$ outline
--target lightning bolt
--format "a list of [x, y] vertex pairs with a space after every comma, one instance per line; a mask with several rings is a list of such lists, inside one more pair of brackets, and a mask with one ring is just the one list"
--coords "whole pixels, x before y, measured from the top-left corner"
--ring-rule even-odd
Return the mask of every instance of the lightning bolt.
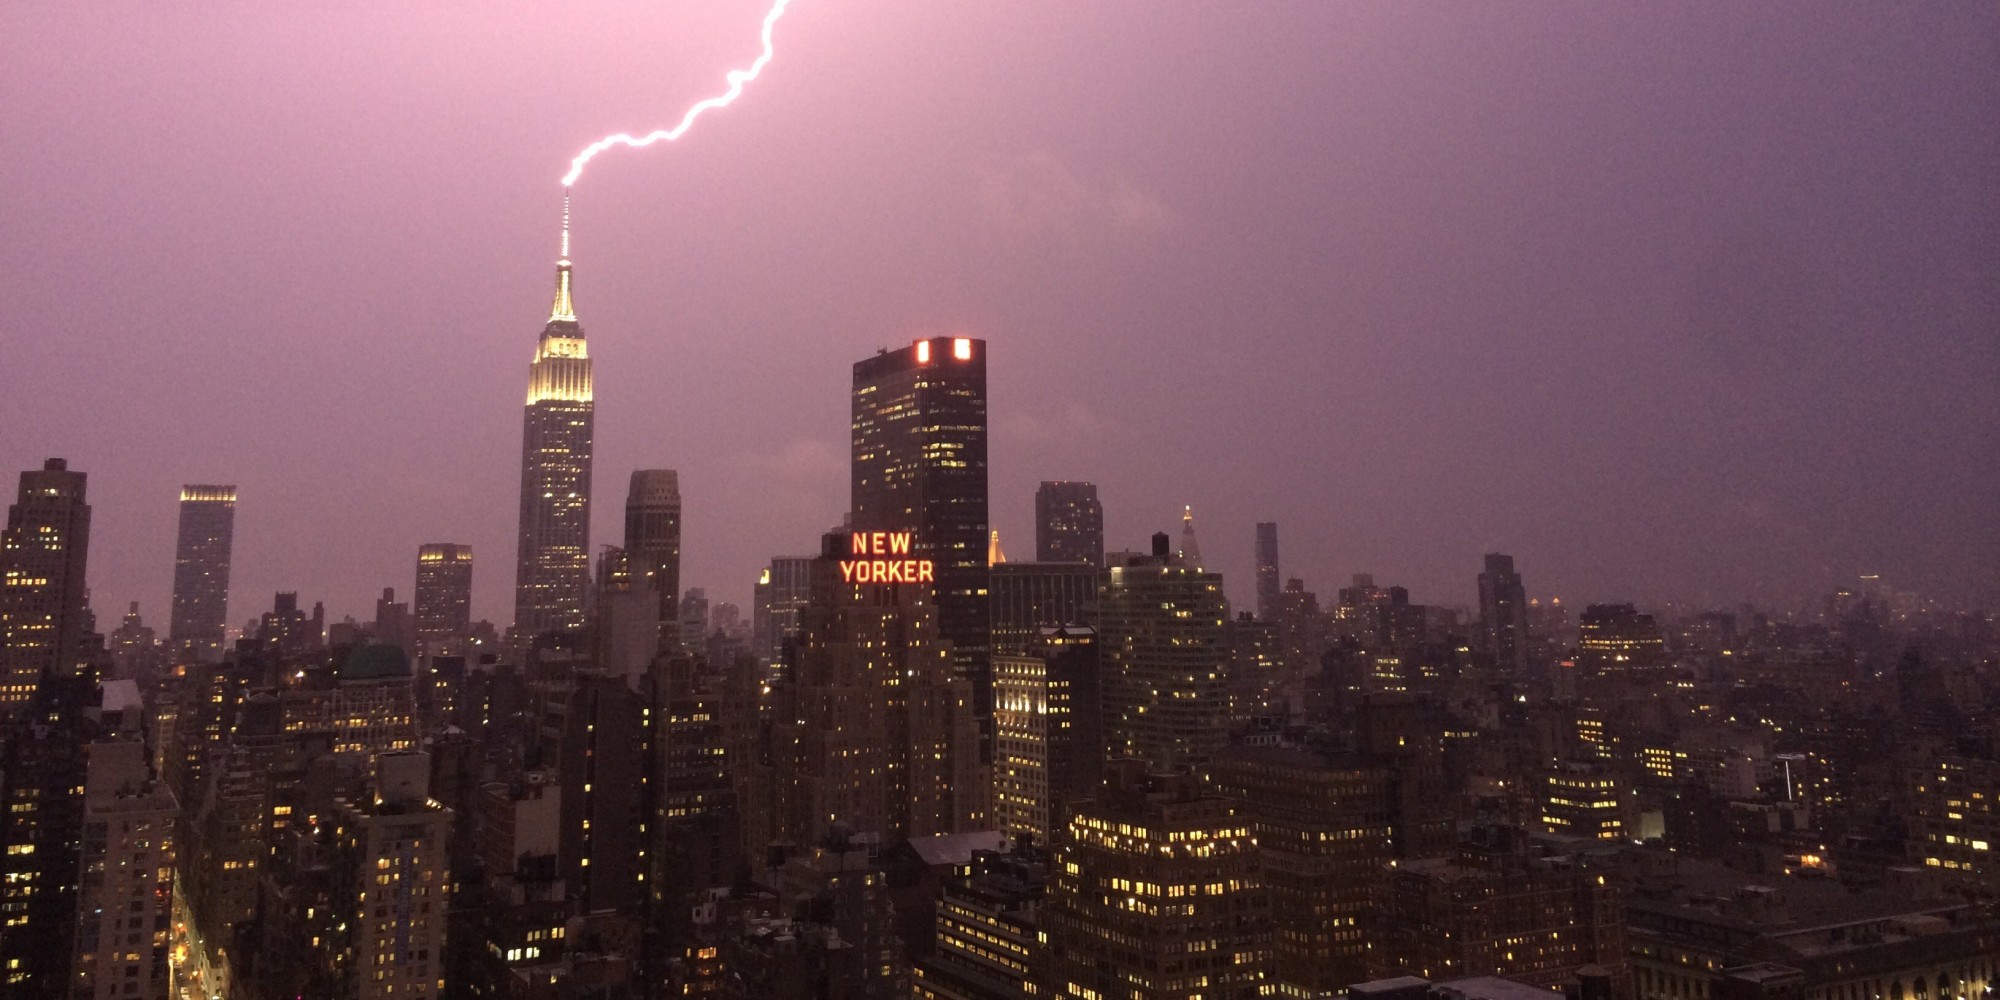
[[675, 141], [685, 134], [702, 112], [728, 106], [740, 96], [746, 85], [757, 77], [773, 57], [773, 28], [788, 6], [791, 0], [775, 0], [762, 22], [761, 36], [762, 52], [747, 69], [732, 70], [727, 73], [728, 89], [723, 94], [700, 101], [689, 108], [676, 126], [670, 129], [658, 130], [637, 137], [624, 133], [609, 136], [592, 143], [573, 159], [568, 174], [561, 180], [565, 188], [573, 186], [591, 159], [611, 147], [620, 145], [642, 148], [661, 141]]

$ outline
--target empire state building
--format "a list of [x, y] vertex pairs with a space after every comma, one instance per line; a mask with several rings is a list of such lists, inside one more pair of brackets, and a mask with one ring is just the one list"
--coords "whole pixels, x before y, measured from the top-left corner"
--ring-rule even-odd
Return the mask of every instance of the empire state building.
[[515, 624], [521, 643], [550, 631], [578, 629], [585, 624], [585, 602], [589, 579], [589, 520], [593, 424], [592, 378], [584, 332], [576, 317], [572, 298], [566, 205], [562, 256], [558, 263], [554, 302], [531, 364], [524, 423]]

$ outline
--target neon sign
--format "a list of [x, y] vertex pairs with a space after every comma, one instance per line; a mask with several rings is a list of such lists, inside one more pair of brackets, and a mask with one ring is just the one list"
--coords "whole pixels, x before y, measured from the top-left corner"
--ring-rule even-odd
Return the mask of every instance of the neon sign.
[[839, 562], [843, 582], [855, 584], [934, 583], [934, 570], [932, 560], [913, 558], [912, 553], [912, 532], [855, 532], [851, 537], [850, 557]]

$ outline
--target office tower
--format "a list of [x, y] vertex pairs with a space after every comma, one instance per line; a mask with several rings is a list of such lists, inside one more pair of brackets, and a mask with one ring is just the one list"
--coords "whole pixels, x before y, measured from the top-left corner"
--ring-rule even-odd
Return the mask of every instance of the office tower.
[[1618, 679], [1636, 681], [1660, 678], [1671, 665], [1666, 656], [1663, 636], [1651, 615], [1638, 612], [1632, 604], [1594, 604], [1587, 607], [1580, 618], [1577, 665], [1585, 680]]
[[589, 520], [593, 426], [591, 366], [584, 334], [573, 307], [567, 228], [565, 224], [563, 254], [558, 263], [555, 299], [532, 362], [525, 410], [515, 612], [516, 639], [524, 648], [542, 633], [579, 629], [584, 625], [586, 596], [590, 581]]
[[1277, 524], [1273, 522], [1259, 522], [1255, 529], [1255, 545], [1258, 618], [1267, 621], [1275, 621], [1278, 612], [1281, 583]]
[[178, 807], [174, 796], [150, 774], [143, 741], [133, 738], [100, 741], [89, 744], [77, 916], [76, 955], [68, 995], [75, 999], [169, 998], [169, 936], [176, 855], [175, 829]]
[[224, 650], [236, 490], [234, 485], [188, 484], [181, 489], [169, 642], [170, 650], [176, 658], [194, 657], [209, 662], [219, 659]]
[[1167, 771], [1198, 764], [1226, 743], [1228, 712], [1227, 671], [1229, 652], [1224, 633], [1226, 610], [1221, 574], [1204, 572], [1181, 555], [1169, 553], [1167, 535], [1155, 534], [1152, 556], [1123, 552], [1109, 556], [1099, 594], [1097, 625], [1104, 673], [1103, 684], [1109, 752], [1114, 756], [1141, 758], [1156, 770]]
[[452, 543], [428, 543], [420, 546], [414, 595], [414, 633], [419, 647], [432, 652], [442, 651], [466, 640], [471, 630], [470, 610], [472, 586], [473, 557], [471, 545]]
[[1034, 994], [1033, 963], [1040, 950], [1038, 912], [1046, 893], [1048, 876], [1046, 855], [974, 851], [969, 865], [954, 869], [954, 877], [940, 886], [935, 908], [934, 951], [913, 967], [912, 1000], [1021, 1000]]
[[409, 604], [395, 600], [394, 588], [384, 588], [377, 602], [375, 618], [371, 627], [371, 632], [376, 641], [395, 646], [407, 652], [414, 650], [414, 629]]
[[682, 648], [692, 652], [702, 650], [708, 630], [708, 619], [709, 603], [704, 588], [691, 588], [681, 597], [678, 608], [678, 637]]
[[1103, 533], [1103, 512], [1095, 484], [1075, 481], [1043, 481], [1036, 493], [1036, 561], [1043, 563], [1063, 563], [1082, 562], [1095, 566], [1102, 565], [1104, 552]]
[[800, 612], [809, 601], [811, 557], [782, 557], [775, 557], [761, 573], [755, 587], [755, 606], [752, 627], [752, 651], [766, 668], [779, 660], [785, 640], [797, 632]]
[[991, 568], [991, 641], [994, 652], [1023, 653], [1036, 642], [1041, 630], [1047, 627], [1090, 624], [1098, 590], [1100, 570], [1094, 565], [1081, 562], [1053, 563], [1002, 563]]
[[1601, 762], [1568, 760], [1561, 762], [1546, 774], [1542, 808], [1542, 824], [1548, 832], [1601, 841], [1621, 841], [1626, 835], [1621, 783], [1611, 769]]
[[1329, 745], [1235, 746], [1219, 754], [1208, 770], [1215, 791], [1240, 801], [1257, 837], [1259, 862], [1271, 895], [1273, 917], [1281, 931], [1276, 941], [1274, 971], [1280, 996], [1334, 996], [1346, 985], [1366, 980], [1368, 943], [1363, 929], [1371, 887], [1395, 856], [1394, 769], [1363, 754]]
[[343, 918], [322, 949], [339, 957], [327, 964], [345, 974], [341, 995], [366, 1000], [436, 996], [445, 988], [442, 972], [450, 881], [446, 847], [454, 813], [430, 796], [431, 755], [419, 752], [396, 752], [377, 757], [374, 793], [353, 799], [337, 798], [334, 818], [335, 870], [352, 873], [344, 900], [335, 904]]
[[994, 660], [996, 750], [993, 758], [994, 828], [1011, 836], [1027, 835], [1039, 844], [1048, 844], [1067, 822], [1071, 804], [1091, 796], [1100, 782], [1105, 757], [1097, 639], [1095, 631], [1086, 627], [1053, 627], [1038, 630], [1037, 639], [1021, 653], [995, 653]]
[[596, 668], [633, 680], [644, 675], [662, 648], [661, 595], [653, 590], [625, 548], [607, 548], [600, 554], [591, 625], [592, 653]]
[[909, 347], [880, 353], [853, 366], [851, 526], [859, 531], [911, 531], [917, 555], [935, 563], [934, 604], [940, 638], [950, 644], [954, 670], [971, 680], [980, 715], [990, 714], [989, 631], [986, 344], [980, 339], [940, 337], [917, 341]]
[[30, 700], [41, 677], [75, 675], [85, 655], [87, 589], [85, 576], [90, 517], [84, 473], [68, 471], [65, 460], [51, 457], [41, 469], [21, 472], [17, 502], [10, 507], [4, 535], [0, 535], [0, 680], [0, 713], [16, 711]]
[[77, 886], [81, 860], [86, 759], [85, 747], [99, 732], [93, 683], [89, 677], [56, 675], [33, 687], [31, 697], [11, 724], [0, 724], [0, 995], [10, 1000], [57, 1000], [68, 995], [77, 921]]
[[635, 470], [631, 477], [625, 509], [624, 549], [648, 592], [658, 595], [658, 621], [663, 624], [677, 622], [682, 538], [682, 505], [677, 471], [669, 469]]
[[416, 745], [413, 675], [407, 655], [397, 646], [378, 644], [355, 646], [333, 670], [315, 669], [280, 693], [283, 727], [286, 732], [306, 731], [330, 734], [332, 752], [364, 760], [376, 755], [412, 750]]
[[772, 684], [772, 746], [763, 752], [774, 772], [758, 783], [777, 797], [773, 804], [755, 809], [772, 817], [768, 839], [753, 835], [750, 846], [760, 850], [773, 839], [800, 844], [821, 843], [835, 824], [886, 845], [904, 838], [982, 829], [988, 822], [989, 775], [979, 762], [979, 739], [968, 680], [954, 675], [948, 646], [940, 637], [929, 586], [845, 582], [841, 567], [851, 536], [841, 531], [825, 537], [824, 555], [812, 565], [812, 600], [805, 609], [789, 673]]
[[109, 651], [118, 678], [150, 678], [160, 665], [161, 650], [156, 640], [156, 631], [145, 624], [139, 612], [138, 601], [130, 602], [128, 611], [120, 625], [110, 636]]
[[1238, 732], [1253, 724], [1283, 722], [1289, 715], [1291, 692], [1297, 689], [1296, 678], [1286, 677], [1279, 642], [1279, 629], [1276, 623], [1257, 619], [1247, 611], [1226, 623], [1225, 634], [1229, 650], [1228, 689], [1228, 727], [1231, 732]]
[[1518, 677], [1525, 675], [1529, 645], [1528, 605], [1521, 577], [1515, 570], [1512, 556], [1490, 552], [1484, 559], [1485, 568], [1478, 578], [1480, 609], [1479, 634], [1483, 651], [1501, 671], [1511, 673]]
[[1303, 581], [1293, 578], [1278, 595], [1274, 613], [1279, 632], [1280, 658], [1288, 675], [1292, 677], [1311, 676], [1319, 671], [1321, 657], [1330, 645], [1327, 633], [1326, 621], [1314, 592], [1305, 590]]
[[647, 895], [643, 877], [650, 863], [647, 851], [646, 778], [650, 769], [650, 708], [647, 698], [629, 686], [624, 678], [586, 669], [577, 673], [566, 694], [563, 718], [565, 727], [557, 756], [562, 792], [561, 855], [572, 898], [581, 901], [583, 911], [610, 910], [634, 913]]
[[1154, 1000], [1253, 1000], [1269, 986], [1274, 931], [1268, 893], [1260, 880], [1251, 826], [1233, 800], [1204, 793], [1200, 779], [1192, 774], [1147, 775], [1141, 761], [1113, 761], [1095, 800], [1080, 805], [1056, 854], [1042, 920], [1046, 939], [1040, 995], [1072, 1000], [1141, 996]]

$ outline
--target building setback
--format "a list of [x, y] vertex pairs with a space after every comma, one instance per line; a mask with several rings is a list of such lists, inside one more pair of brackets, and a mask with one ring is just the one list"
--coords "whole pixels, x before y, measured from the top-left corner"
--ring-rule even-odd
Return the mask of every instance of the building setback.
[[539, 634], [583, 628], [589, 582], [589, 520], [594, 410], [591, 366], [583, 329], [577, 319], [571, 293], [571, 268], [566, 225], [553, 305], [531, 365], [524, 422], [515, 613], [516, 642], [524, 648]]

